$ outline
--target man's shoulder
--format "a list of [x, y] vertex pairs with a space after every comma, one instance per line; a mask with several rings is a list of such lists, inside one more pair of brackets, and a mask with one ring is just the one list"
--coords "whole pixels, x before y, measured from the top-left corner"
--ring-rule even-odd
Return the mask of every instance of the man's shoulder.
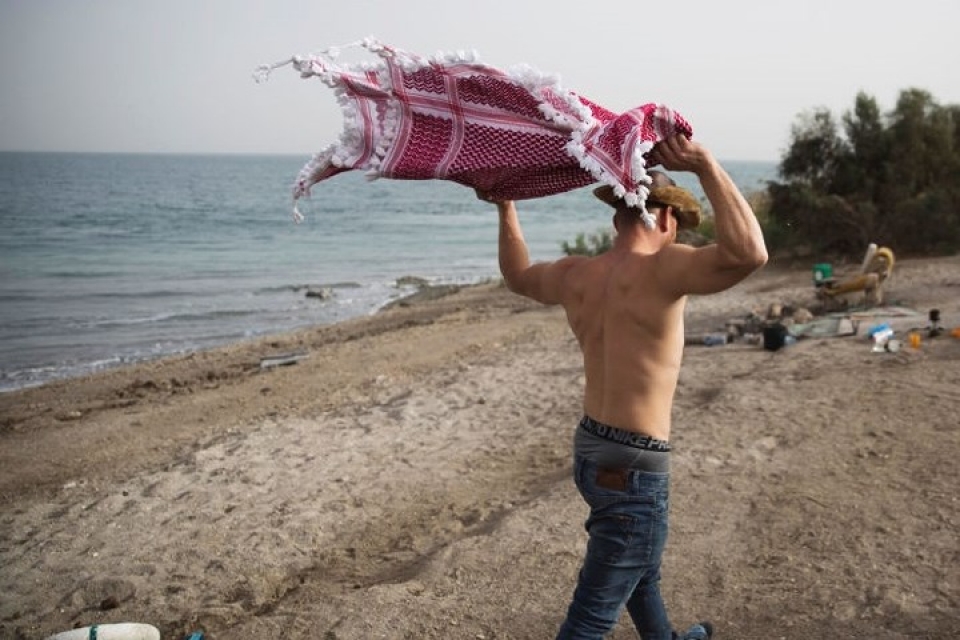
[[698, 250], [692, 245], [676, 242], [663, 247], [658, 253], [658, 255], [668, 256], [673, 255], [690, 255]]
[[662, 248], [656, 255], [655, 265], [657, 276], [669, 280], [679, 272], [692, 268], [695, 263], [695, 255], [698, 249], [690, 245], [678, 243], [673, 243]]

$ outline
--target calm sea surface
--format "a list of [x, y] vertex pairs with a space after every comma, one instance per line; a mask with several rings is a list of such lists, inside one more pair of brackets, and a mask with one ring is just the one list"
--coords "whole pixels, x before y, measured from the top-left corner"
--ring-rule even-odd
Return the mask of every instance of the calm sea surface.
[[[498, 276], [496, 253], [497, 219], [493, 206], [478, 202], [470, 189], [442, 181], [366, 181], [357, 171], [314, 186], [313, 197], [300, 206], [308, 220], [297, 226], [291, 221], [290, 185], [307, 156], [235, 156], [0, 153], [0, 392], [170, 354], [182, 353], [311, 325], [330, 323], [374, 312], [388, 301], [413, 291], [395, 286], [398, 278], [412, 274], [437, 283], [471, 283]], [[560, 242], [608, 227], [610, 211], [584, 190], [518, 204], [533, 260], [560, 257]], [[775, 177], [775, 163], [730, 162], [727, 168], [744, 191], [756, 190]], [[306, 287], [331, 287], [333, 299], [306, 298]], [[694, 182], [679, 174], [676, 178], [702, 195]]]

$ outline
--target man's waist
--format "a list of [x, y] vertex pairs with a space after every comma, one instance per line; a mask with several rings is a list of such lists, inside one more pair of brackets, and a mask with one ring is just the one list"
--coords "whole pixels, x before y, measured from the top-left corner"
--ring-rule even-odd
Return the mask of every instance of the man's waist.
[[671, 450], [669, 441], [655, 438], [649, 435], [622, 429], [600, 422], [588, 416], [584, 415], [577, 427], [593, 435], [615, 443], [639, 449], [652, 451], [667, 452]]

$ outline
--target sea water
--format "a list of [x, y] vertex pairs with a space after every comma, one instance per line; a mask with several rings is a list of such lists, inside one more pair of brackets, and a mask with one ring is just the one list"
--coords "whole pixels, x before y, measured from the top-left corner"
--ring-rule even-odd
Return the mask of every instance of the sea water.
[[[368, 181], [357, 172], [339, 175], [314, 187], [312, 197], [300, 205], [307, 219], [299, 225], [292, 221], [290, 187], [306, 156], [173, 155], [0, 153], [0, 390], [5, 391], [111, 367], [369, 314], [413, 289], [396, 285], [402, 276], [416, 276], [434, 283], [473, 283], [497, 277], [497, 218], [494, 206], [477, 200], [472, 190], [446, 181]], [[517, 204], [533, 260], [560, 258], [562, 241], [610, 228], [610, 209], [595, 201], [589, 188]], [[725, 166], [744, 191], [757, 190], [776, 177], [775, 163], [729, 162]], [[329, 300], [305, 296], [308, 289], [330, 289]], [[701, 197], [695, 178], [676, 176]]]

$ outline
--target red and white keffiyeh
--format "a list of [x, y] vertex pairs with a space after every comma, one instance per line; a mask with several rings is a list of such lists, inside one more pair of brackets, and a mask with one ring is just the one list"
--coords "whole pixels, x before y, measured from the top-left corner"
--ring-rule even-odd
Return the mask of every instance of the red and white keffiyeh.
[[654, 221], [643, 206], [649, 191], [644, 155], [659, 141], [676, 133], [693, 134], [684, 117], [664, 105], [648, 103], [618, 115], [560, 86], [557, 78], [541, 74], [524, 65], [506, 72], [476, 62], [476, 55], [462, 52], [425, 59], [368, 39], [359, 44], [380, 57], [379, 62], [336, 65], [337, 49], [257, 69], [260, 81], [275, 67], [291, 63], [305, 79], [315, 76], [334, 89], [346, 120], [339, 140], [318, 153], [301, 171], [294, 186], [295, 217], [303, 219], [295, 204], [316, 183], [348, 170], [364, 170], [372, 178], [417, 179], [445, 179], [469, 186], [495, 200], [526, 199], [556, 194], [599, 182], [610, 185], [627, 204], [641, 208], [648, 226]]

